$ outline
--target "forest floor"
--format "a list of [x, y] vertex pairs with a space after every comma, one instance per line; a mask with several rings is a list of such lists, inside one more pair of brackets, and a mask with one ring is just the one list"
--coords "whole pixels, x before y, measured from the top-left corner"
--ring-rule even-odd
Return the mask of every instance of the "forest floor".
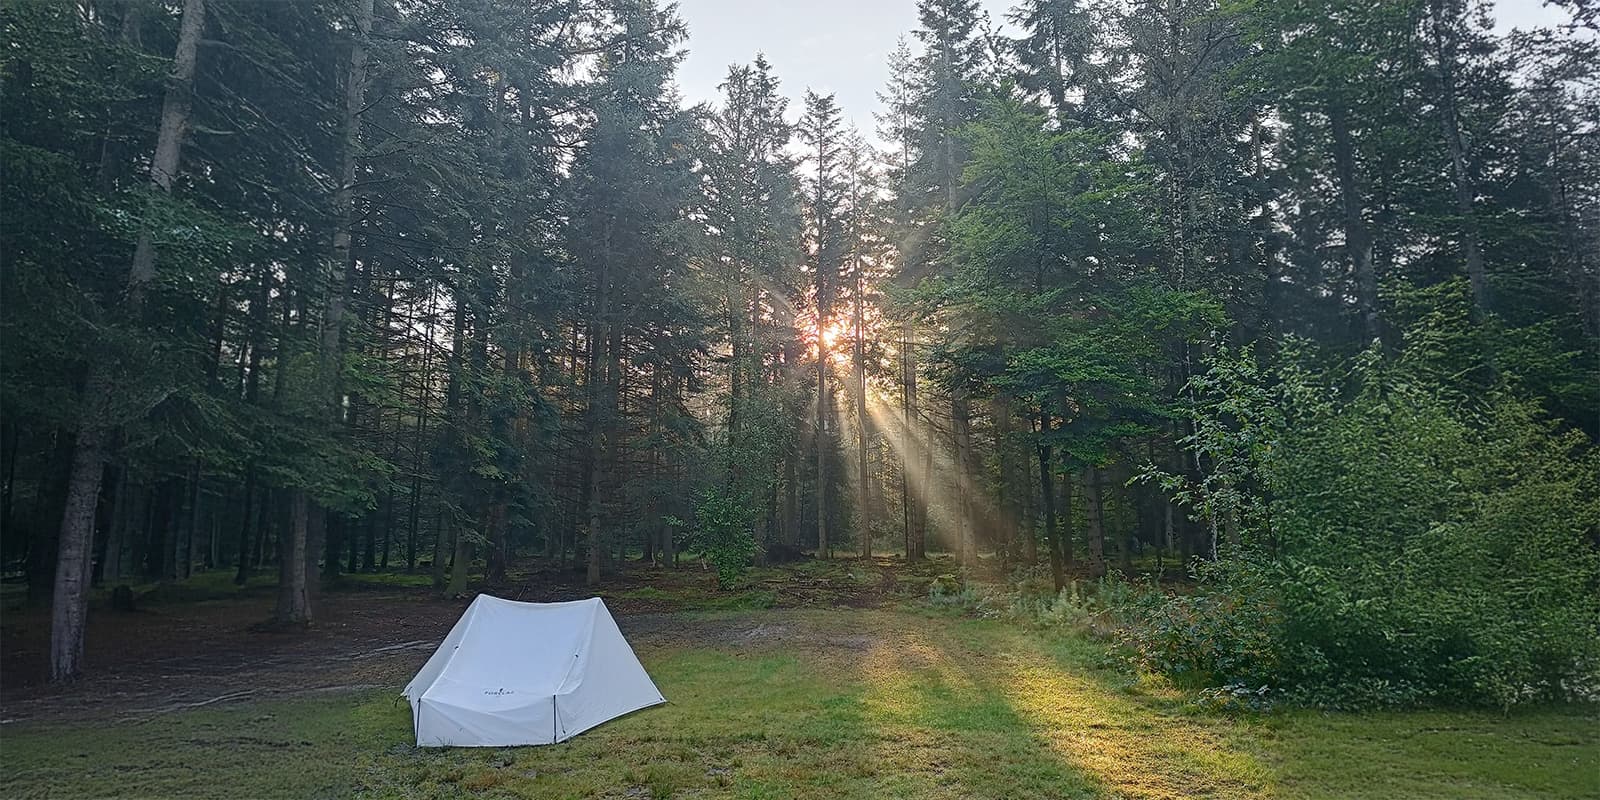
[[[565, 798], [895, 798], [1129, 797], [1526, 798], [1600, 797], [1600, 723], [1590, 709], [1547, 709], [1509, 714], [1448, 711], [1347, 714], [1296, 712], [1233, 716], [1197, 711], [1188, 696], [1160, 682], [1133, 677], [1091, 639], [956, 616], [920, 602], [940, 563], [909, 570], [892, 561], [841, 561], [759, 570], [735, 593], [717, 593], [713, 577], [696, 566], [674, 571], [634, 568], [600, 590], [669, 703], [601, 726], [563, 745], [537, 748], [419, 749], [412, 745], [408, 708], [396, 694], [466, 606], [467, 598], [439, 600], [420, 575], [352, 575], [322, 597], [320, 622], [309, 632], [289, 634], [263, 627], [274, 597], [270, 584], [237, 589], [220, 574], [201, 575], [183, 585], [143, 587], [139, 612], [95, 608], [87, 678], [65, 689], [39, 683], [48, 618], [31, 611], [7, 608], [0, 630], [0, 797]], [[493, 593], [527, 600], [565, 599], [587, 594], [573, 575], [542, 571], [516, 573]]]

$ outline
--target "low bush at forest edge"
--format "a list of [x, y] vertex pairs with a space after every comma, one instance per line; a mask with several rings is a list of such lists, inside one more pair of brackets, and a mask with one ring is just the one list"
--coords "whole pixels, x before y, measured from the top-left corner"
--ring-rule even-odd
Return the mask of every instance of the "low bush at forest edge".
[[1315, 370], [1292, 358], [1270, 374], [1258, 370], [1250, 353], [1221, 350], [1196, 386], [1196, 431], [1190, 443], [1214, 467], [1204, 486], [1185, 486], [1183, 479], [1156, 475], [1225, 529], [1215, 562], [1196, 561], [1193, 588], [1182, 593], [1114, 577], [1085, 592], [1074, 586], [1054, 598], [1028, 593], [1031, 572], [1018, 575], [1011, 593], [993, 596], [936, 582], [933, 598], [1043, 622], [1095, 628], [1117, 641], [1130, 661], [1222, 703], [1258, 706], [1275, 700], [1326, 708], [1467, 704], [1507, 707], [1534, 702], [1600, 699], [1600, 574], [1592, 534], [1600, 520], [1600, 501], [1593, 489], [1600, 462], [1580, 433], [1558, 431], [1536, 406], [1501, 387], [1470, 397], [1427, 375], [1429, 364], [1413, 359], [1392, 362], [1372, 353], [1340, 369]]

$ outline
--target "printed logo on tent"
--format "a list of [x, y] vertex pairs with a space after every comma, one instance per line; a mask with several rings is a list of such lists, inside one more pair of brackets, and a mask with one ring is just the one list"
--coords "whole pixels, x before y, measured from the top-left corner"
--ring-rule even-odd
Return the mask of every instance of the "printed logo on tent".
[[499, 696], [511, 695], [517, 693], [513, 690], [504, 688], [498, 688], [496, 689], [486, 689], [482, 692], [486, 695]]

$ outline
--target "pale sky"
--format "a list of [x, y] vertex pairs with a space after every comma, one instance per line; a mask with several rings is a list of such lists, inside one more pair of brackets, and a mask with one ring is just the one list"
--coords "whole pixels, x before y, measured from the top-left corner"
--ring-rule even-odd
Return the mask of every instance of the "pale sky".
[[[687, 103], [715, 100], [729, 64], [752, 62], [757, 52], [764, 52], [790, 101], [790, 119], [798, 116], [805, 89], [835, 94], [845, 114], [870, 140], [874, 130], [873, 112], [880, 108], [875, 95], [888, 79], [887, 57], [902, 34], [916, 47], [910, 34], [916, 26], [916, 0], [678, 0], [679, 13], [689, 27], [688, 56], [678, 73], [678, 82]], [[1538, 27], [1564, 20], [1564, 14], [1536, 0], [1494, 0], [1497, 28], [1503, 32], [1515, 27]], [[995, 21], [1002, 21], [1015, 0], [981, 0], [981, 4]]]

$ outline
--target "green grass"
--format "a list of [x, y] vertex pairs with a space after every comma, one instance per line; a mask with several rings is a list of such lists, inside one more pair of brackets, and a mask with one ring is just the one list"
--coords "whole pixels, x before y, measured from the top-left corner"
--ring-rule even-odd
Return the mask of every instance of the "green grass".
[[0, 730], [0, 795], [9, 798], [81, 798], [348, 797], [358, 777], [358, 764], [401, 741], [409, 729], [403, 704], [397, 711], [387, 693], [366, 694], [308, 698], [178, 712], [146, 720], [87, 725], [12, 724]]
[[[899, 610], [804, 609], [696, 615], [683, 643], [641, 646], [641, 657], [671, 703], [606, 724], [563, 745], [531, 748], [433, 750], [411, 747], [409, 709], [389, 691], [276, 701], [175, 713], [145, 721], [64, 727], [24, 723], [0, 727], [1, 797], [706, 798], [1079, 798], [1102, 797], [1576, 798], [1600, 796], [1600, 722], [1580, 708], [1503, 715], [1475, 712], [1352, 714], [1291, 713], [1237, 718], [1199, 713], [1172, 687], [1134, 678], [1109, 665], [1101, 646], [1080, 638], [1050, 637], [1000, 623]], [[772, 635], [749, 641], [738, 635], [758, 626]]]
[[421, 569], [408, 574], [400, 568], [386, 571], [370, 572], [341, 573], [334, 589], [359, 589], [363, 588], [384, 589], [431, 589], [433, 586], [431, 570]]
[[727, 592], [707, 591], [701, 586], [682, 586], [663, 589], [652, 586], [602, 593], [605, 599], [645, 601], [667, 611], [706, 611], [759, 610], [773, 607], [777, 601], [777, 595], [771, 591], [751, 589]]

